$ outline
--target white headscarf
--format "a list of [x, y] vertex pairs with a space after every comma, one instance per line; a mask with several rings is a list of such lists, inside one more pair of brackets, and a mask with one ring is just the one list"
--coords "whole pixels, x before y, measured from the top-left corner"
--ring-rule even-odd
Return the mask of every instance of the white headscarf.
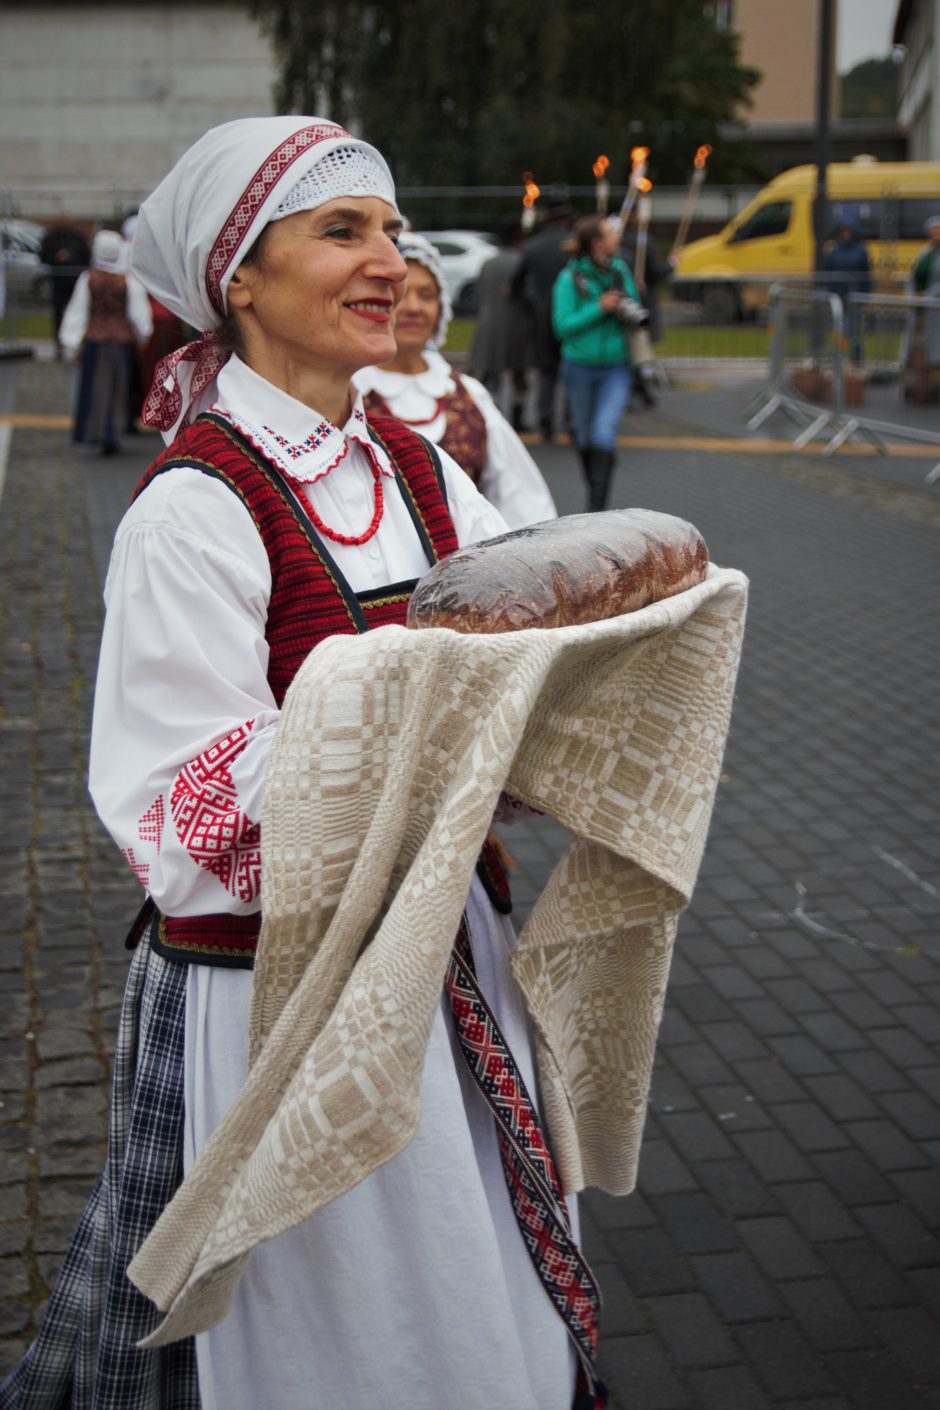
[[123, 273], [126, 268], [125, 251], [125, 241], [118, 232], [110, 230], [100, 230], [93, 237], [91, 256], [91, 263], [93, 268], [109, 272]]
[[214, 398], [215, 379], [227, 357], [211, 334], [226, 314], [225, 297], [230, 278], [267, 224], [300, 209], [312, 209], [340, 196], [376, 196], [395, 207], [394, 183], [386, 163], [375, 149], [329, 120], [294, 115], [235, 120], [210, 130], [189, 149], [141, 207], [133, 241], [131, 268], [150, 293], [163, 305], [206, 336], [185, 346], [160, 363], [144, 407], [143, 420], [161, 430], [167, 442]]
[[440, 348], [446, 340], [447, 331], [453, 314], [452, 307], [439, 252], [430, 241], [410, 230], [402, 233], [399, 242], [399, 251], [405, 260], [418, 262], [431, 273], [437, 284], [440, 306], [440, 311], [435, 329], [427, 345], [435, 350]]

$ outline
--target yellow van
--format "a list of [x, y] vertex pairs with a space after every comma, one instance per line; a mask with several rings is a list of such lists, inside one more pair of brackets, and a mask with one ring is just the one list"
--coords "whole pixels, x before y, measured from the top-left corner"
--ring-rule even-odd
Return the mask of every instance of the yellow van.
[[[730, 322], [766, 303], [769, 287], [777, 278], [807, 276], [813, 269], [813, 211], [817, 174], [816, 165], [805, 165], [783, 172], [762, 189], [719, 234], [691, 242], [681, 251], [673, 288], [676, 299], [701, 303], [706, 322]], [[826, 168], [832, 230], [843, 219], [857, 224], [867, 247], [877, 288], [887, 292], [900, 290], [925, 239], [924, 224], [929, 215], [940, 214], [940, 162], [883, 163], [872, 157], [861, 156], [848, 163], [833, 163]]]

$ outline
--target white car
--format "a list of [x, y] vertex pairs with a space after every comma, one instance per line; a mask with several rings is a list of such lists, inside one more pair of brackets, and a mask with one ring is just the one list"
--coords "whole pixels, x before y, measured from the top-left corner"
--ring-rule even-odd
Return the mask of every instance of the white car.
[[40, 261], [39, 250], [46, 231], [45, 227], [35, 222], [11, 218], [0, 220], [0, 258], [5, 272], [7, 291], [23, 298], [33, 297], [48, 298], [48, 290], [49, 269]]
[[440, 255], [449, 295], [455, 312], [466, 315], [477, 312], [477, 278], [482, 267], [500, 251], [494, 236], [468, 230], [416, 231], [435, 246]]

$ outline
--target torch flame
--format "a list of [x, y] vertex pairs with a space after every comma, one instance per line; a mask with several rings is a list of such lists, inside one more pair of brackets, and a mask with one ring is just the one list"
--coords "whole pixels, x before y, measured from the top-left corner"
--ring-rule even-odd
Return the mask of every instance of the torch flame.
[[634, 170], [645, 162], [649, 156], [651, 150], [647, 147], [638, 146], [631, 149], [630, 155], [632, 167]]
[[598, 179], [603, 178], [607, 171], [610, 165], [610, 160], [606, 155], [600, 154], [593, 164], [592, 169], [594, 176]]
[[694, 160], [694, 165], [695, 169], [703, 169], [713, 149], [711, 145], [707, 144], [702, 144], [697, 150]]
[[524, 207], [531, 208], [539, 197], [541, 193], [539, 188], [535, 181], [531, 171], [527, 171], [523, 173], [523, 180], [525, 191], [522, 203]]

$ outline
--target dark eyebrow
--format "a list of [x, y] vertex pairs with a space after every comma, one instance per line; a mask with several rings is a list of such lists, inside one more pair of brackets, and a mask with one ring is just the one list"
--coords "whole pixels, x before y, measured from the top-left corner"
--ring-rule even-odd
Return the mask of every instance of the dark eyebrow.
[[[366, 213], [360, 209], [355, 207], [343, 208], [334, 208], [325, 215], [329, 221], [338, 220], [351, 224], [360, 225], [366, 222], [368, 218]], [[388, 234], [400, 234], [403, 229], [403, 221], [399, 218], [391, 218], [383, 224], [383, 231]]]

